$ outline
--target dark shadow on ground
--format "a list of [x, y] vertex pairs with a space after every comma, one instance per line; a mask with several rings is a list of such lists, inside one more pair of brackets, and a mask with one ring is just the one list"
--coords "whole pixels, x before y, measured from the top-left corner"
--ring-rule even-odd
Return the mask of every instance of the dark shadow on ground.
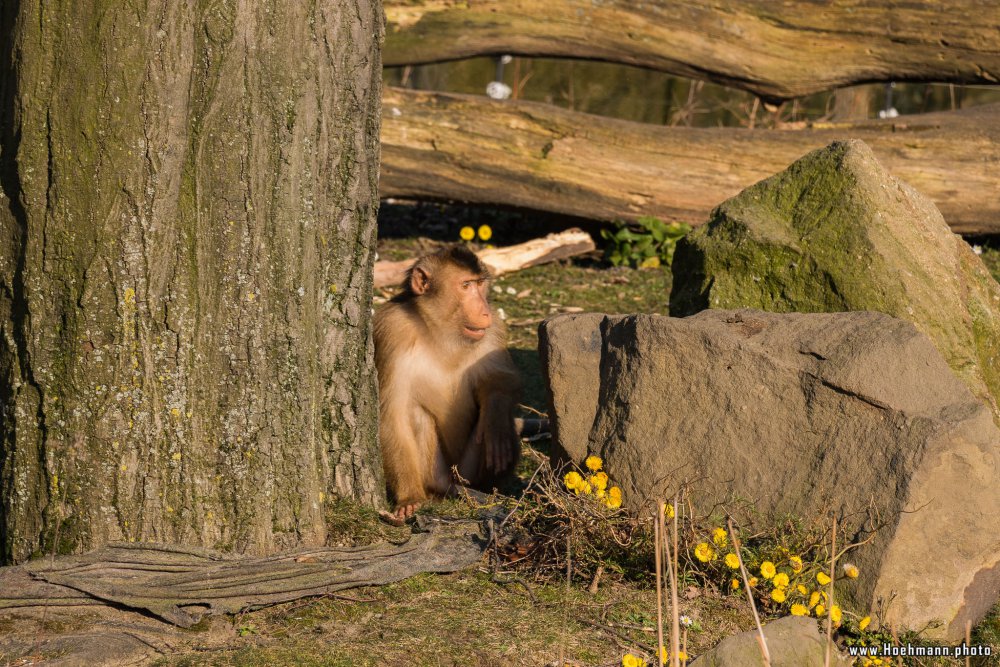
[[570, 216], [508, 207], [489, 206], [455, 203], [420, 202], [392, 200], [381, 202], [378, 217], [378, 238], [388, 239], [420, 236], [439, 242], [458, 242], [459, 232], [465, 225], [477, 229], [483, 225], [489, 225], [494, 233], [492, 242], [499, 246], [507, 246], [574, 227], [583, 229], [598, 237], [600, 229], [609, 223]]

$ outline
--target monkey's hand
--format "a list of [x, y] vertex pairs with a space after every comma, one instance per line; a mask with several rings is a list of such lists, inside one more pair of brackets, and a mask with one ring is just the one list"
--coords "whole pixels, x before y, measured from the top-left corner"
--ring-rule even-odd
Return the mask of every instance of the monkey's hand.
[[482, 411], [477, 428], [477, 439], [484, 444], [485, 467], [489, 474], [496, 476], [505, 474], [514, 468], [520, 455], [520, 441], [515, 426], [510, 402], [504, 398], [498, 397], [487, 402], [487, 408]]

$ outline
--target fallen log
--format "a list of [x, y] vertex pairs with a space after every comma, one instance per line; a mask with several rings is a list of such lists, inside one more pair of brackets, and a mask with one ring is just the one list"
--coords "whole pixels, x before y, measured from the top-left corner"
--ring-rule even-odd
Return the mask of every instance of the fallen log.
[[[495, 276], [586, 253], [595, 249], [595, 245], [589, 234], [578, 229], [572, 229], [512, 246], [484, 249], [476, 254], [488, 266]], [[379, 288], [396, 285], [402, 282], [408, 269], [417, 259], [398, 261], [379, 261], [375, 263], [374, 274], [374, 287]]]
[[827, 3], [808, 1], [741, 0], [669, 2], [662, 0], [639, 2], [576, 0], [384, 0], [387, 28], [382, 62], [388, 66], [436, 62], [490, 54], [561, 57], [598, 60], [641, 66], [691, 78], [706, 79], [750, 91], [770, 100], [788, 99], [852, 84], [881, 81], [934, 81], [958, 83], [997, 83], [1000, 79], [1000, 11], [978, 0], [951, 0], [947, 2], [900, 3], [892, 0]]
[[713, 207], [752, 184], [783, 169], [809, 151], [841, 139], [858, 138], [868, 143], [889, 171], [932, 199], [955, 232], [971, 234], [1000, 233], [1000, 105], [985, 105], [964, 110], [902, 117], [892, 120], [820, 125], [807, 129], [751, 130], [736, 128], [670, 128], [609, 119], [530, 102], [496, 102], [484, 97], [411, 91], [387, 87], [383, 96], [381, 196], [507, 205], [602, 220], [631, 220], [644, 215], [701, 225]]
[[[389, 584], [423, 572], [454, 572], [478, 562], [488, 537], [483, 522], [470, 520], [443, 522], [419, 519], [423, 530], [400, 545], [377, 544], [372, 546], [311, 548], [263, 558], [251, 558], [198, 547], [143, 543], [113, 543], [87, 554], [40, 559], [17, 567], [0, 568], [0, 620], [34, 611], [105, 604], [144, 612], [183, 629], [195, 625], [206, 614], [233, 613], [363, 586]], [[485, 520], [497, 517], [483, 514]]]

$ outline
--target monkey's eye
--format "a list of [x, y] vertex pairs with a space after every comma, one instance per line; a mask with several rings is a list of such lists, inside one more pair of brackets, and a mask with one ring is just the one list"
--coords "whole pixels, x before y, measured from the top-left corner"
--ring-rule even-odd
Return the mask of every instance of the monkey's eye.
[[466, 280], [461, 283], [461, 289], [466, 290], [476, 281], [470, 280]]

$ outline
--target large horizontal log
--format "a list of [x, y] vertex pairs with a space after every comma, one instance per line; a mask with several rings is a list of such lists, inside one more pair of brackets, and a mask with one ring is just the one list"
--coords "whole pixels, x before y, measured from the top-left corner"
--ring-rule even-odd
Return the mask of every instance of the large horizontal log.
[[500, 204], [603, 220], [634, 219], [643, 215], [702, 224], [713, 207], [752, 184], [783, 169], [805, 153], [840, 139], [859, 138], [867, 142], [891, 172], [932, 199], [955, 232], [1000, 234], [1000, 105], [986, 105], [956, 112], [917, 115], [882, 121], [810, 129], [752, 130], [733, 128], [670, 128], [604, 118], [530, 102], [497, 102], [481, 97], [385, 89], [383, 99], [381, 196]]
[[993, 2], [982, 0], [901, 3], [894, 0], [842, 0], [837, 2], [753, 0], [647, 0], [643, 2], [616, 0], [384, 0], [388, 27], [382, 61], [389, 66], [443, 61], [487, 54], [508, 54], [578, 58], [630, 64], [742, 88], [772, 99], [790, 98], [858, 83], [880, 81], [935, 81], [959, 83], [995, 83], [1000, 81], [1000, 13]]

